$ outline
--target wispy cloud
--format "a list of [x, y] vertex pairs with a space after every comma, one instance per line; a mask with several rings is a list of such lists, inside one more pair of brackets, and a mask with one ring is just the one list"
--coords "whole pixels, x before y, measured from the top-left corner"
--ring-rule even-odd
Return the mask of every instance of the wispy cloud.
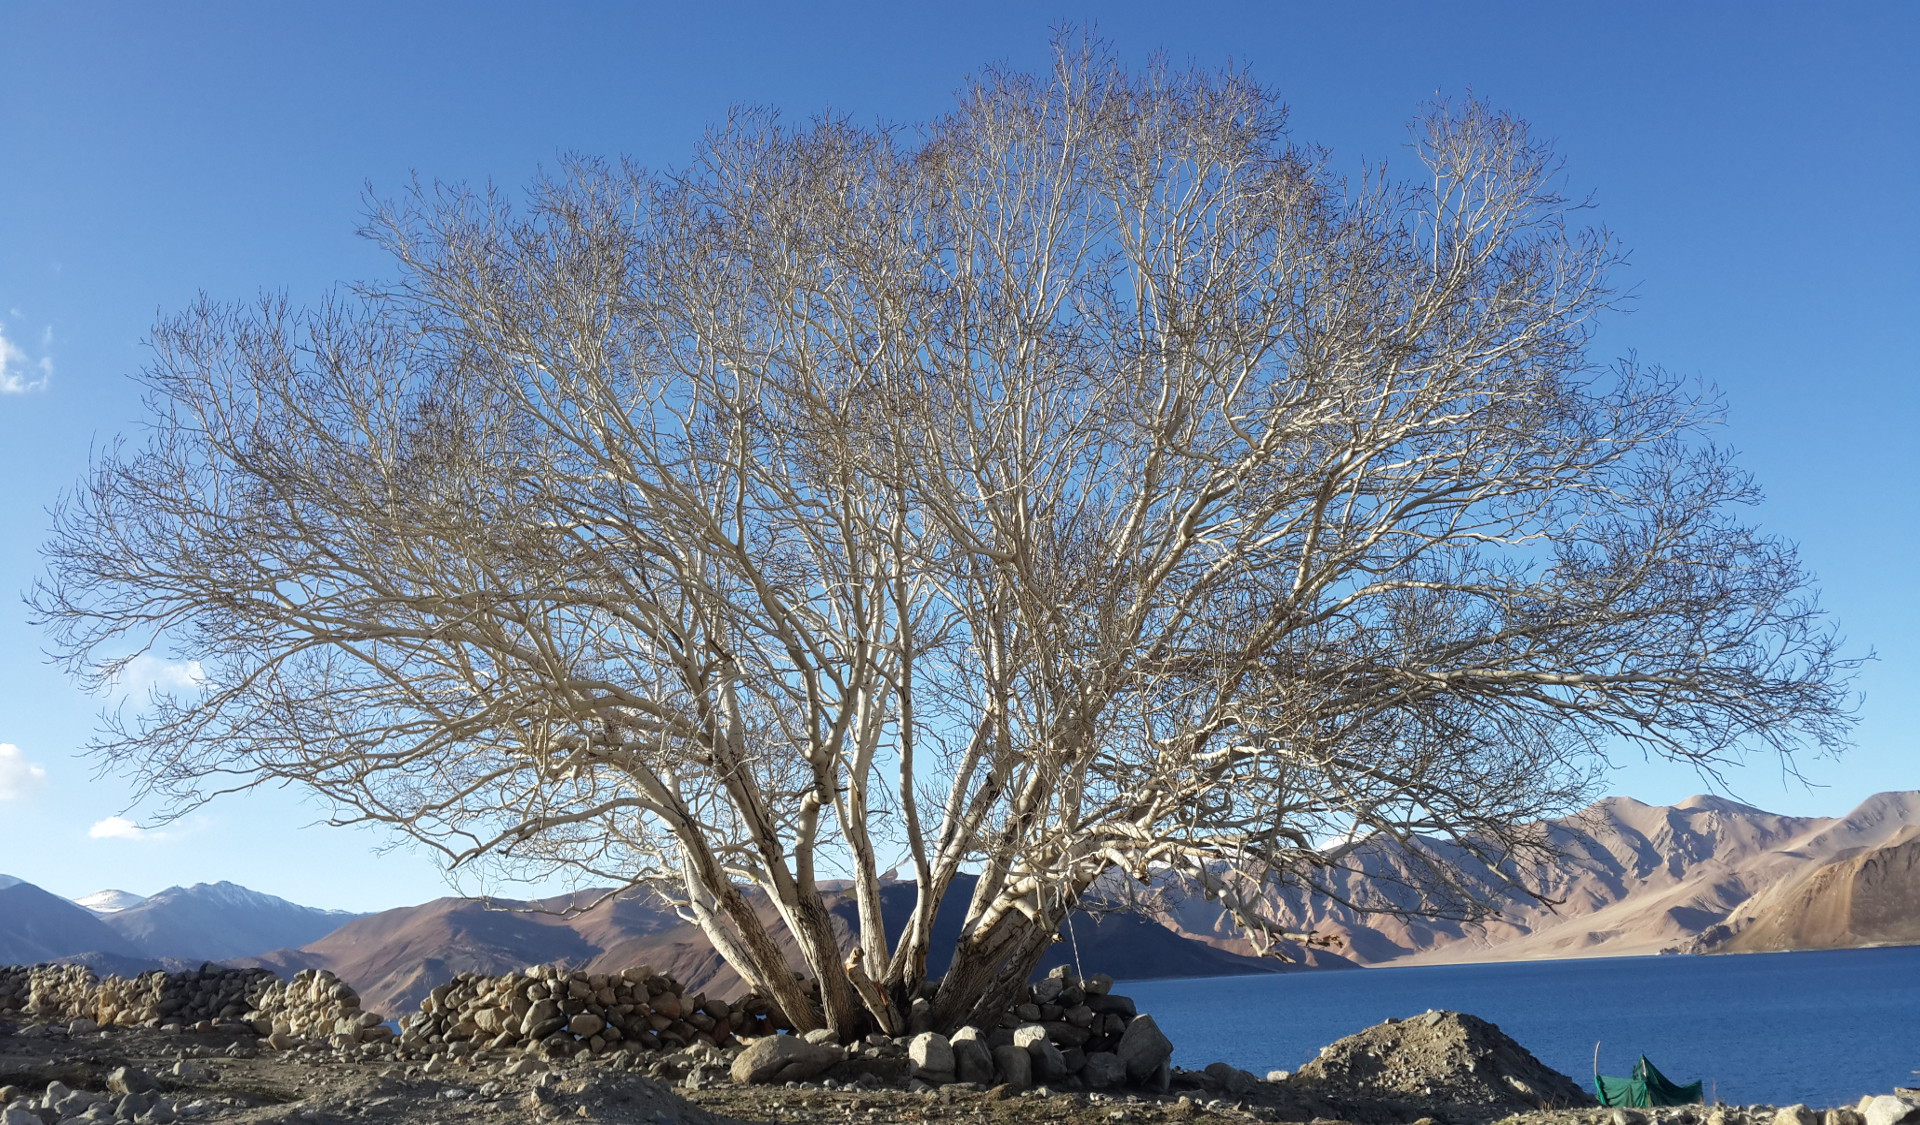
[[48, 384], [53, 374], [53, 361], [51, 355], [52, 332], [50, 327], [42, 333], [40, 355], [37, 359], [29, 355], [27, 351], [8, 337], [6, 324], [0, 322], [0, 394], [22, 394], [43, 390]]
[[143, 697], [155, 690], [165, 694], [198, 692], [203, 687], [206, 676], [199, 660], [168, 661], [146, 652], [134, 657], [121, 668], [110, 690], [120, 697]]
[[0, 743], [0, 801], [18, 799], [46, 785], [46, 772], [43, 768], [28, 761], [20, 748], [12, 744]]
[[165, 839], [167, 834], [160, 831], [145, 829], [127, 818], [116, 815], [101, 820], [92, 825], [88, 831], [89, 837], [95, 839], [117, 839], [149, 842]]

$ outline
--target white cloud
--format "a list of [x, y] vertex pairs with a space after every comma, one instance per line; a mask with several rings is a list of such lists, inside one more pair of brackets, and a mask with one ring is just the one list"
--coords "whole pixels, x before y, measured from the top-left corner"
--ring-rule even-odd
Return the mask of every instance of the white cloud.
[[53, 373], [53, 361], [49, 353], [53, 331], [49, 327], [42, 335], [41, 348], [42, 354], [36, 361], [24, 349], [7, 338], [4, 325], [0, 325], [0, 394], [22, 394], [45, 389]]
[[145, 652], [134, 657], [119, 670], [111, 689], [115, 694], [125, 697], [144, 696], [156, 690], [166, 694], [198, 691], [203, 687], [206, 676], [199, 660], [167, 661]]
[[46, 775], [45, 769], [28, 761], [23, 753], [16, 745], [0, 743], [0, 800], [14, 800], [45, 785]]
[[89, 837], [95, 839], [121, 839], [143, 841], [165, 839], [166, 833], [145, 829], [124, 817], [116, 815], [98, 821], [89, 828], [88, 833]]

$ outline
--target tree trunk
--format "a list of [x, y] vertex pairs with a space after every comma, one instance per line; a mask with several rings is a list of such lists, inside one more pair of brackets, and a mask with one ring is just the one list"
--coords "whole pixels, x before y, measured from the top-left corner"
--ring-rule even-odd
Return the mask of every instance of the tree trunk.
[[935, 1028], [950, 1032], [977, 1014], [995, 1013], [1011, 1004], [1054, 939], [1060, 921], [1047, 912], [1039, 923], [1018, 912], [1008, 912], [989, 930], [964, 936], [932, 1002]]

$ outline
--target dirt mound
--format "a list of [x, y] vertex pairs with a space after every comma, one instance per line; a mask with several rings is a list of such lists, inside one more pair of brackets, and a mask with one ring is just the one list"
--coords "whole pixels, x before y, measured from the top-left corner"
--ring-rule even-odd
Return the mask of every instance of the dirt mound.
[[1384, 1109], [1398, 1104], [1444, 1120], [1475, 1120], [1510, 1112], [1590, 1105], [1593, 1099], [1571, 1079], [1545, 1065], [1496, 1026], [1477, 1017], [1457, 1012], [1431, 1011], [1423, 1015], [1384, 1023], [1337, 1041], [1295, 1074], [1291, 1085], [1336, 1104], [1373, 1103]]

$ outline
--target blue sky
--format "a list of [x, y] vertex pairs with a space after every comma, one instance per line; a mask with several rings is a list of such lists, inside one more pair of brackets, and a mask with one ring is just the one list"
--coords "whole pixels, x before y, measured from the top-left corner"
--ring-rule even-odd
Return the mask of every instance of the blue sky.
[[[88, 4], [9, 0], [0, 6], [0, 571], [0, 870], [68, 895], [225, 878], [313, 905], [368, 911], [447, 893], [435, 867], [373, 833], [312, 827], [322, 811], [286, 792], [226, 799], [159, 834], [133, 831], [129, 787], [78, 756], [99, 707], [47, 664], [17, 596], [36, 576], [48, 505], [84, 473], [92, 446], [135, 428], [142, 412], [128, 379], [157, 311], [177, 309], [201, 290], [229, 299], [280, 288], [306, 299], [338, 280], [380, 277], [387, 267], [355, 234], [365, 188], [390, 194], [412, 176], [518, 185], [563, 152], [629, 156], [654, 167], [682, 162], [702, 129], [739, 103], [913, 123], [943, 110], [960, 78], [990, 61], [1043, 66], [1050, 24], [1092, 21], [1124, 58], [1244, 64], [1291, 103], [1295, 138], [1329, 147], [1342, 165], [1404, 158], [1404, 122], [1427, 97], [1471, 91], [1529, 120], [1565, 154], [1572, 184], [1593, 193], [1598, 217], [1631, 248], [1632, 313], [1610, 320], [1599, 343], [1720, 386], [1733, 407], [1724, 436], [1768, 489], [1760, 523], [1800, 544], [1856, 654], [1879, 653], [1859, 681], [1865, 696], [1856, 749], [1842, 759], [1801, 761], [1810, 789], [1765, 759], [1730, 775], [1734, 796], [1780, 812], [1837, 815], [1877, 790], [1920, 787], [1914, 735], [1920, 719], [1920, 592], [1916, 592], [1920, 291], [1920, 4], [1372, 3], [567, 4], [217, 3]], [[1610, 790], [1664, 804], [1704, 788], [1689, 770], [1624, 760]]]

